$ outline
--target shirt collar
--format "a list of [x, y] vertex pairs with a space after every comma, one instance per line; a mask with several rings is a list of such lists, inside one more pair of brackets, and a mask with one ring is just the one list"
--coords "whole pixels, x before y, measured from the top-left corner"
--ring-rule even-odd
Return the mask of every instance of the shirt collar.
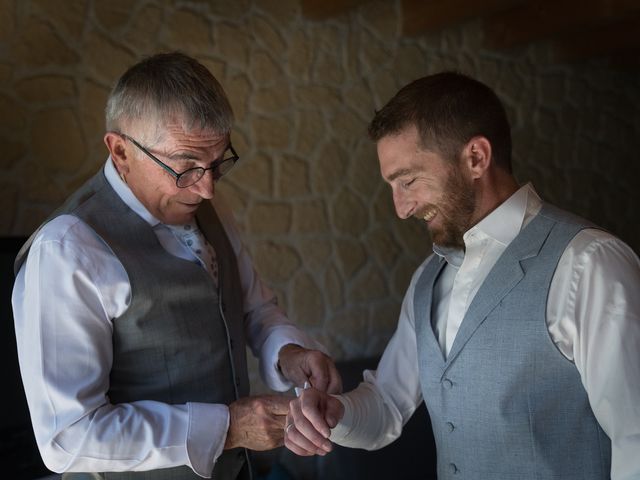
[[540, 200], [531, 184], [528, 183], [520, 188], [488, 215], [464, 234], [465, 240], [473, 231], [480, 232], [505, 246], [511, 243], [520, 232], [523, 227], [525, 218], [530, 201], [535, 199]]
[[153, 228], [161, 222], [151, 214], [137, 198], [125, 182], [120, 177], [113, 163], [111, 156], [109, 156], [104, 168], [104, 173], [108, 182], [125, 204], [130, 208], [144, 220]]
[[[474, 239], [490, 237], [504, 246], [509, 245], [533, 216], [540, 210], [542, 203], [531, 183], [528, 183], [521, 187], [504, 202], [483, 219], [464, 234], [463, 238], [467, 247]], [[433, 244], [433, 252], [455, 267], [461, 266], [464, 259], [464, 252], [459, 249], [443, 247]]]

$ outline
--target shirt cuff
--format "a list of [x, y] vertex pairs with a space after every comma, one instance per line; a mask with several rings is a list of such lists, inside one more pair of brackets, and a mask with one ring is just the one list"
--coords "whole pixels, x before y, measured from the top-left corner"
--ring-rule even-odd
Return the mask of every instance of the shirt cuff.
[[211, 478], [215, 462], [222, 453], [226, 439], [229, 423], [229, 410], [227, 406], [222, 404], [188, 403], [189, 411], [189, 429], [187, 435], [187, 454], [190, 468], [198, 475], [205, 478]]
[[272, 332], [266, 340], [261, 350], [260, 357], [260, 371], [262, 378], [265, 382], [272, 390], [282, 392], [289, 390], [293, 387], [293, 383], [287, 380], [281, 373], [277, 367], [278, 361], [278, 355], [281, 348], [288, 344], [295, 344], [308, 349], [315, 349], [327, 353], [325, 348], [321, 345], [313, 340], [297, 328], [292, 326], [285, 325], [279, 327]]

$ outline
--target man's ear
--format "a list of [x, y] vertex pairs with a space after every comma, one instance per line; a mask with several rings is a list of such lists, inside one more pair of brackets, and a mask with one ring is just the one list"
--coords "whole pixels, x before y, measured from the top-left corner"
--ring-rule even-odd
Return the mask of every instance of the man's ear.
[[462, 160], [467, 170], [470, 174], [472, 179], [476, 179], [482, 177], [492, 164], [492, 149], [489, 141], [486, 137], [480, 136], [472, 138], [465, 146], [462, 151]]
[[127, 151], [125, 147], [125, 138], [118, 134], [113, 132], [107, 132], [104, 136], [104, 141], [118, 172], [122, 175], [126, 175], [129, 171]]

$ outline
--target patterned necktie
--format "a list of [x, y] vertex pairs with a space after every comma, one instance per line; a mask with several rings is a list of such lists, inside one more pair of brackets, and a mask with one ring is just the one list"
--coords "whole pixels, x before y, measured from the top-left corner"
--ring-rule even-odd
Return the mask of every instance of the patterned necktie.
[[206, 239], [195, 223], [177, 226], [166, 225], [171, 229], [181, 242], [189, 248], [198, 259], [200, 263], [209, 273], [212, 277], [216, 286], [218, 286], [218, 266], [214, 249]]

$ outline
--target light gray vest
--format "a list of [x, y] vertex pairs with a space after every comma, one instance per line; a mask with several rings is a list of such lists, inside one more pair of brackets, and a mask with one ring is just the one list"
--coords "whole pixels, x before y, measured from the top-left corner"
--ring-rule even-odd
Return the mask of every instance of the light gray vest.
[[439, 480], [456, 479], [487, 480], [610, 479], [611, 443], [596, 421], [575, 365], [564, 357], [551, 340], [546, 325], [546, 306], [549, 287], [559, 259], [570, 240], [587, 225], [584, 221], [546, 204], [541, 211], [506, 249], [478, 291], [465, 316], [446, 362], [431, 326], [431, 309], [433, 286], [445, 262], [435, 255], [426, 266], [416, 285], [414, 304], [420, 375], [424, 399], [430, 414], [437, 448]]
[[[110, 375], [109, 400], [114, 404], [143, 400], [152, 400], [173, 404], [196, 402], [228, 404], [250, 393], [246, 361], [246, 347], [243, 328], [243, 307], [242, 290], [234, 251], [214, 210], [208, 201], [197, 211], [197, 223], [216, 251], [219, 264], [219, 290], [215, 287], [209, 274], [200, 266], [169, 254], [161, 245], [151, 227], [121, 200], [100, 171], [64, 203], [49, 219], [65, 213], [75, 215], [88, 224], [113, 252], [125, 268], [131, 285], [131, 304], [124, 314], [113, 320], [113, 363]], [[143, 479], [166, 480], [201, 479], [188, 466], [144, 472], [133, 472], [90, 474], [66, 474], [65, 479], [101, 478], [106, 479]], [[247, 454], [243, 448], [223, 452], [216, 463], [213, 474], [216, 479], [230, 480], [247, 476]], [[17, 271], [28, 253], [34, 233], [18, 255], [15, 267]]]

